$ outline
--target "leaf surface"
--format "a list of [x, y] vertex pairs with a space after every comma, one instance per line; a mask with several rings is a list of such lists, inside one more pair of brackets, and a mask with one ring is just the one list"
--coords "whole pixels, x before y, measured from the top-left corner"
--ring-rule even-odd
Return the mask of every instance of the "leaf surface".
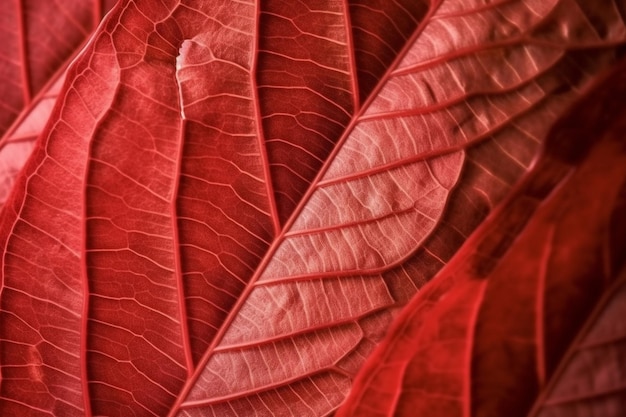
[[622, 319], [626, 302], [626, 280], [623, 271], [620, 277], [599, 302], [596, 310], [560, 365], [555, 376], [540, 397], [530, 415], [535, 416], [551, 416], [570, 415], [575, 412], [591, 415], [595, 414], [609, 417], [622, 415], [624, 408], [624, 391], [626, 390], [625, 361], [624, 357], [626, 336]]
[[114, 5], [112, 0], [73, 0], [38, 2], [28, 1], [9, 1], [4, 4], [0, 24], [3, 42], [0, 46], [0, 157], [0, 205], [4, 204], [19, 172], [32, 152], [36, 138], [42, 131], [48, 119], [53, 105], [63, 83], [67, 66], [107, 11]]
[[443, 265], [526, 171], [550, 126], [598, 72], [612, 65], [626, 36], [618, 2], [608, 8], [587, 10], [574, 1], [475, 3], [444, 1], [431, 4], [391, 2], [368, 5], [327, 0], [313, 4], [286, 2], [122, 2], [110, 13], [71, 68], [52, 115], [0, 219], [3, 252], [0, 327], [2, 370], [0, 412], [18, 415], [252, 415], [329, 415], [343, 401], [357, 372], [402, 305]]
[[618, 415], [623, 412], [624, 370], [624, 333], [618, 317], [624, 282], [624, 268], [626, 181], [623, 105], [612, 94], [626, 89], [623, 61], [619, 67], [559, 122], [548, 138], [545, 152], [506, 203], [484, 223], [443, 270], [403, 310], [390, 333], [360, 372], [353, 392], [337, 416], [408, 416], [422, 413], [437, 416], [527, 416], [536, 398], [534, 415]]

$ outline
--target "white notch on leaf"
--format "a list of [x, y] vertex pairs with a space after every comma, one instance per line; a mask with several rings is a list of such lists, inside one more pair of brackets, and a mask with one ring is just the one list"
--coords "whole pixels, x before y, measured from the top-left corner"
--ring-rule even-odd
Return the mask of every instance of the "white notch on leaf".
[[176, 75], [175, 73], [178, 89], [178, 94], [179, 104], [181, 117], [184, 121], [186, 117], [184, 110], [183, 96], [182, 83], [181, 73], [183, 69], [184, 60], [192, 41], [186, 38], [181, 44], [178, 55], [176, 57]]

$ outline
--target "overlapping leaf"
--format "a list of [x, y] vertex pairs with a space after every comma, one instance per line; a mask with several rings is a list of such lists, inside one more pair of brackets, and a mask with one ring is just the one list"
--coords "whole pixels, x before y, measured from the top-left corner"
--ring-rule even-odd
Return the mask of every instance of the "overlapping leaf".
[[550, 126], [595, 74], [612, 64], [626, 35], [617, 2], [606, 8], [586, 8], [573, 1], [514, 1], [489, 4], [461, 2], [328, 2], [124, 2], [115, 8], [70, 71], [58, 105], [2, 217], [3, 275], [0, 321], [2, 372], [0, 411], [13, 414], [104, 415], [271, 415], [326, 415], [338, 407], [350, 388], [350, 380], [386, 330], [393, 315], [448, 259], [527, 168]]
[[113, 5], [114, 1], [86, 0], [65, 0], [41, 2], [27, 0], [4, 2], [0, 16], [0, 31], [3, 41], [0, 45], [0, 205], [5, 203], [16, 176], [30, 155], [36, 138], [43, 130], [64, 80], [65, 71], [69, 62], [106, 13]]
[[41, 94], [31, 105], [23, 120], [18, 120], [14, 126], [7, 132], [0, 143], [0, 177], [2, 181], [0, 188], [0, 206], [6, 201], [13, 186], [16, 178], [30, 156], [34, 147], [36, 139], [43, 130], [47, 122], [66, 76], [63, 72], [51, 87], [46, 89], [45, 94]]
[[543, 391], [530, 414], [532, 416], [567, 416], [577, 412], [582, 414], [591, 415], [620, 416], [626, 407], [624, 403], [624, 396], [626, 377], [623, 372], [625, 368], [626, 336], [623, 319], [626, 305], [625, 278], [623, 272], [613, 286], [607, 290], [604, 299], [600, 300], [598, 308], [586, 327], [571, 347], [550, 383]]
[[1, 94], [2, 112], [0, 112], [0, 135], [3, 135], [12, 123], [58, 70], [80, 45], [102, 18], [103, 9], [108, 8], [97, 1], [73, 0], [41, 2], [25, 0], [26, 1], [7, 1], [3, 6], [2, 21], [0, 25], [3, 41], [0, 45], [0, 67], [2, 71]]
[[[618, 416], [624, 412], [623, 396], [626, 377], [624, 370], [624, 327], [617, 318], [623, 301], [625, 250], [626, 156], [624, 105], [613, 95], [626, 89], [625, 62], [612, 75], [563, 119], [549, 137], [545, 153], [504, 206], [481, 227], [437, 277], [405, 308], [391, 332], [362, 370], [350, 398], [338, 414], [342, 416], [412, 416], [418, 414], [437, 416], [526, 416], [538, 397], [533, 415], [591, 415]], [[586, 327], [576, 342], [574, 338], [588, 319]]]

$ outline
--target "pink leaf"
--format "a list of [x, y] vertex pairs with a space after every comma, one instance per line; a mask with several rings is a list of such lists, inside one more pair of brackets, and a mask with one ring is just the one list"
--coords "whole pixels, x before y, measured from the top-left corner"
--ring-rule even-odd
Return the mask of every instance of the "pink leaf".
[[[548, 138], [545, 152], [506, 203], [476, 231], [446, 267], [414, 298], [397, 319], [392, 330], [358, 375], [354, 390], [338, 416], [410, 416], [423, 413], [435, 416], [525, 416], [536, 398], [541, 398], [531, 415], [570, 415], [578, 413], [617, 416], [623, 412], [624, 372], [623, 344], [624, 332], [617, 317], [624, 279], [625, 218], [626, 150], [624, 143], [624, 108], [614, 94], [626, 89], [625, 61], [605, 81], [561, 120]], [[589, 322], [578, 340], [573, 339], [589, 317]]]

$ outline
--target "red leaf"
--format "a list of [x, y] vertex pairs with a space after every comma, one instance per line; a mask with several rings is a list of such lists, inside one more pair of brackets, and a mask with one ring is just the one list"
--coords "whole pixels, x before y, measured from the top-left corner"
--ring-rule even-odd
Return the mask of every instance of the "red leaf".
[[626, 380], [624, 358], [626, 334], [623, 321], [626, 303], [626, 278], [623, 271], [613, 286], [609, 288], [603, 298], [598, 303], [596, 310], [579, 336], [570, 348], [549, 384], [543, 391], [530, 416], [566, 416], [576, 412], [588, 415], [620, 416], [626, 408], [624, 401], [624, 392], [626, 388]]
[[63, 2], [56, 1], [42, 2], [26, 1], [11, 1], [3, 5], [2, 22], [3, 41], [0, 45], [0, 66], [3, 72], [2, 87], [2, 111], [0, 115], [0, 135], [5, 133], [13, 121], [35, 96], [89, 34], [94, 26], [100, 21], [101, 5], [97, 2], [78, 0], [67, 0]]
[[[626, 377], [624, 370], [624, 330], [618, 319], [626, 275], [618, 272], [624, 268], [626, 241], [626, 147], [623, 138], [626, 109], [617, 97], [626, 90], [625, 61], [607, 80], [574, 108], [551, 133], [546, 145], [546, 151], [510, 198], [472, 237], [445, 268], [411, 302], [397, 319], [392, 330], [360, 372], [350, 397], [338, 416], [410, 416], [423, 413], [434, 416], [525, 416], [539, 395], [534, 415], [592, 415], [615, 416], [623, 414]], [[577, 342], [572, 341], [587, 319], [588, 323]]]
[[372, 3], [327, 1], [303, 4], [290, 2], [203, 2], [190, 6], [180, 2], [122, 2], [110, 13], [71, 68], [52, 115], [0, 218], [0, 241], [3, 249], [0, 319], [1, 372], [0, 413], [14, 415], [328, 415], [346, 398], [353, 376], [385, 332], [396, 311], [439, 269], [526, 172], [550, 126], [598, 72], [612, 65], [626, 36], [618, 7], [586, 10], [571, 0], [474, 4], [463, 1]]
[[40, 1], [13, 1], [3, 6], [1, 26], [3, 35], [0, 45], [0, 119], [0, 206], [5, 203], [17, 175], [30, 155], [36, 138], [42, 131], [64, 80], [66, 68], [102, 17], [113, 5], [113, 1], [89, 0]]

